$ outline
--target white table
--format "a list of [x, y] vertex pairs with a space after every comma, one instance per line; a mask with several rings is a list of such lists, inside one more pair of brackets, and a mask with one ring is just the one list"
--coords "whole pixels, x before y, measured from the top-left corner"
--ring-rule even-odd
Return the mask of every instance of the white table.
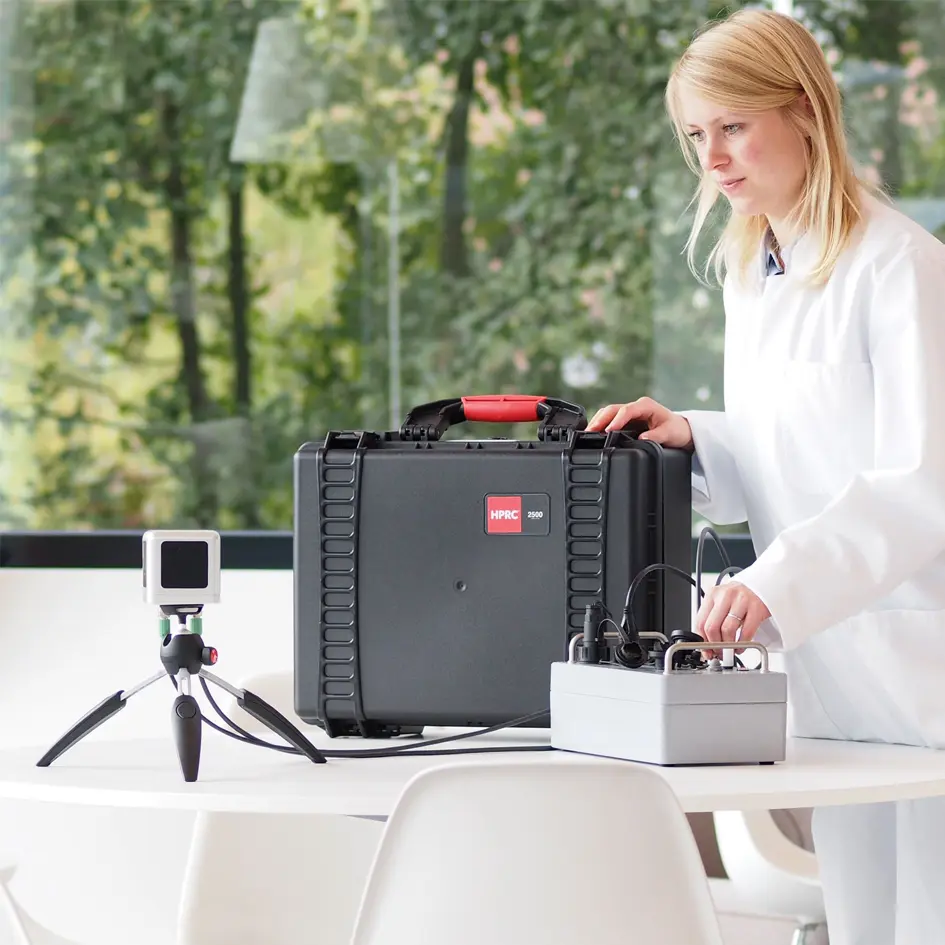
[[[305, 759], [235, 742], [210, 731], [204, 734], [199, 781], [183, 783], [172, 740], [105, 741], [87, 740], [74, 746], [46, 769], [34, 766], [45, 748], [0, 750], [0, 797], [103, 806], [269, 813], [299, 813], [387, 816], [408, 780], [425, 768], [450, 763], [503, 764], [513, 760], [562, 764], [585, 762], [602, 765], [627, 763], [557, 751], [404, 758], [334, 759], [318, 766]], [[773, 809], [887, 801], [945, 795], [945, 751], [898, 746], [789, 738], [787, 761], [776, 765], [675, 768], [652, 767], [670, 783], [686, 811]], [[548, 730], [519, 730], [459, 742], [460, 746], [548, 744]], [[306, 729], [306, 735], [319, 747], [336, 749], [374, 747], [401, 743], [327, 738], [319, 729]], [[428, 728], [423, 737], [456, 733]]]

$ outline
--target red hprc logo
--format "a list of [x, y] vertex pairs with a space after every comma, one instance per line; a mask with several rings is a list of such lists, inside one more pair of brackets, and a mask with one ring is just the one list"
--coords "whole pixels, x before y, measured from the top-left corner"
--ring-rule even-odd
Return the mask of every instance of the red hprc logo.
[[520, 533], [522, 529], [522, 496], [488, 496], [487, 501], [487, 533]]

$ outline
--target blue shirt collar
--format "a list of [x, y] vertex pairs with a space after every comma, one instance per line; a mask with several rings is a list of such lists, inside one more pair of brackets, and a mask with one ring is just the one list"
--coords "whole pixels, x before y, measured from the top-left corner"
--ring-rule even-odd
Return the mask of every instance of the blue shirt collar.
[[763, 241], [762, 256], [762, 273], [765, 278], [772, 275], [784, 274], [785, 270], [784, 264], [779, 258], [772, 244], [772, 234], [770, 229], [767, 230]]

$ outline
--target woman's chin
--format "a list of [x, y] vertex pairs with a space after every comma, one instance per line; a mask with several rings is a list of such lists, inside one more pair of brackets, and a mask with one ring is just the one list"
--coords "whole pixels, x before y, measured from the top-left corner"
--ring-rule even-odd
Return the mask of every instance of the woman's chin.
[[742, 216], [750, 216], [762, 214], [764, 211], [750, 195], [733, 194], [731, 195], [726, 195], [732, 210], [736, 214]]

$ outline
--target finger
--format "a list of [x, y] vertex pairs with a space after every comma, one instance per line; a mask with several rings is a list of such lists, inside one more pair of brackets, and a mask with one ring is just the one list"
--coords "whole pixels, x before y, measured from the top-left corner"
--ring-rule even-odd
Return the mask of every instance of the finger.
[[[702, 601], [696, 618], [695, 627], [696, 632], [706, 640], [709, 640], [709, 627], [712, 615], [715, 609], [719, 592], [719, 588], [711, 588], [706, 594]], [[702, 649], [704, 659], [711, 659], [718, 655], [711, 647]]]
[[706, 640], [712, 642], [723, 642], [726, 638], [723, 626], [727, 618], [728, 610], [727, 601], [723, 595], [717, 595], [705, 622], [703, 635]]
[[[748, 642], [752, 640], [762, 621], [759, 608], [754, 604], [752, 595], [745, 595], [743, 590], [730, 603], [730, 609], [724, 618], [722, 626], [723, 638], [728, 642]], [[734, 649], [735, 656], [745, 652], [745, 648], [741, 647]]]
[[[738, 638], [739, 641], [750, 642], [754, 640], [761, 626], [770, 615], [766, 606], [756, 597], [752, 596], [749, 600], [745, 620]], [[745, 652], [745, 648], [738, 648], [735, 653], [740, 654]]]
[[587, 432], [594, 432], [602, 430], [614, 417], [620, 409], [621, 405], [612, 404], [602, 408], [597, 411], [588, 424], [586, 428]]
[[714, 606], [715, 588], [711, 588], [703, 597], [700, 603], [696, 618], [694, 625], [694, 631], [705, 638], [704, 628], [705, 622]]
[[[672, 432], [668, 424], [661, 422], [650, 426], [646, 432], [640, 434], [640, 439], [649, 440], [659, 444], [665, 444], [672, 436]], [[649, 418], [648, 423], [654, 423], [653, 419]]]
[[715, 613], [733, 592], [725, 586], [712, 586], [705, 593], [698, 612], [695, 625], [696, 631], [706, 639], [710, 639], [707, 635], [709, 626]]
[[[712, 608], [705, 621], [704, 632], [706, 639], [716, 642], [733, 643], [740, 639], [744, 620], [742, 614], [749, 604], [740, 595], [732, 590], [714, 595]], [[721, 649], [714, 649], [711, 656], [720, 657], [726, 652]]]
[[762, 607], [752, 604], [748, 609], [739, 639], [747, 642], [753, 640], [762, 624], [766, 618]]
[[635, 419], [644, 419], [649, 420], [648, 411], [638, 402], [632, 402], [622, 406], [606, 427], [606, 431], [619, 430]]

